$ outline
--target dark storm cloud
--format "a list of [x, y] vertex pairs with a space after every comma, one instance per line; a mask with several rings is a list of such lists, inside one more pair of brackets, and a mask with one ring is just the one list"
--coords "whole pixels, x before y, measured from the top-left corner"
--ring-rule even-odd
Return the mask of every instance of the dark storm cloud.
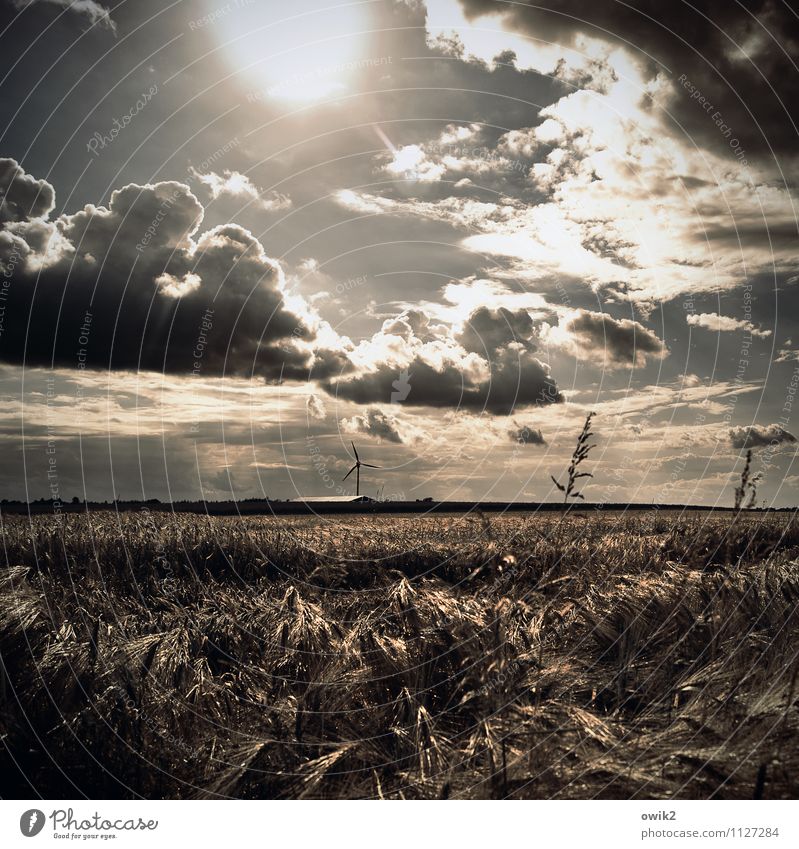
[[[362, 404], [395, 402], [410, 406], [453, 408], [507, 415], [517, 408], [560, 403], [563, 398], [547, 365], [537, 358], [532, 322], [526, 313], [480, 308], [472, 313], [460, 333], [425, 340], [410, 332], [410, 323], [403, 316], [387, 321], [380, 332], [362, 344], [367, 362], [353, 374], [322, 383], [323, 388], [331, 394]], [[356, 364], [360, 359], [357, 346], [351, 356]], [[429, 321], [420, 321], [418, 315], [413, 321], [426, 328]], [[402, 326], [406, 332], [397, 336], [397, 327]]]
[[[20, 186], [0, 235], [0, 256], [8, 282], [0, 338], [0, 360], [37, 366], [164, 372], [205, 376], [259, 376], [267, 379], [318, 380], [328, 392], [368, 405], [397, 399], [412, 406], [452, 407], [506, 414], [519, 407], [560, 402], [562, 398], [548, 367], [535, 356], [537, 349], [532, 319], [524, 310], [478, 308], [459, 330], [432, 323], [422, 310], [409, 310], [386, 322], [360, 358], [356, 346], [327, 329], [301, 299], [287, 300], [282, 270], [247, 229], [227, 223], [202, 232], [204, 208], [184, 183], [166, 181], [143, 185], [130, 184], [113, 192], [107, 207], [90, 205], [75, 213], [48, 220], [54, 197], [51, 185], [26, 176], [13, 160], [3, 162], [4, 173], [15, 175], [9, 186]], [[362, 430], [395, 441], [400, 433], [367, 414]], [[406, 391], [394, 396], [403, 372], [410, 375]]]
[[609, 366], [644, 365], [647, 355], [661, 357], [668, 353], [664, 343], [651, 331], [638, 322], [628, 319], [616, 319], [605, 313], [595, 312], [580, 309], [562, 325], [570, 338], [576, 354], [581, 359], [590, 359], [596, 357]]
[[[666, 67], [679, 87], [686, 80], [713, 102], [750, 158], [756, 154], [769, 155], [769, 145], [777, 151], [794, 154], [798, 135], [789, 112], [799, 97], [799, 76], [793, 59], [799, 46], [799, 19], [792, 4], [770, 0], [754, 0], [745, 4], [723, 0], [665, 3], [660, 0], [636, 0], [587, 4], [581, 0], [551, 0], [544, 7], [491, 0], [460, 0], [468, 16], [475, 17], [487, 13], [502, 13], [506, 27], [548, 41], [569, 44], [577, 33], [618, 41], [632, 50], [654, 73]], [[729, 149], [729, 141], [684, 89], [670, 108], [674, 118], [692, 136], [713, 147]]]
[[465, 350], [481, 354], [491, 354], [512, 343], [522, 344], [530, 353], [536, 349], [531, 339], [533, 332], [533, 322], [528, 312], [522, 309], [513, 312], [504, 307], [494, 310], [487, 307], [480, 307], [471, 314], [467, 323], [458, 338]]
[[[305, 379], [314, 357], [300, 343], [314, 341], [313, 316], [296, 314], [285, 302], [281, 267], [266, 255], [260, 242], [246, 229], [230, 223], [199, 232], [205, 210], [186, 185], [175, 182], [127, 186], [112, 193], [108, 208], [91, 205], [72, 215], [63, 215], [51, 222], [45, 218], [53, 204], [52, 187], [21, 174], [13, 160], [0, 160], [1, 173], [17, 174], [9, 189], [14, 220], [6, 225], [0, 256], [8, 267], [17, 248], [15, 267], [10, 274], [0, 346], [0, 357], [7, 362], [87, 368], [136, 369], [208, 375], [251, 375]], [[326, 360], [340, 372], [341, 364], [333, 351]], [[316, 373], [325, 375], [326, 361], [314, 363]]]
[[541, 430], [526, 426], [520, 425], [514, 421], [513, 426], [506, 432], [513, 442], [522, 445], [536, 445], [543, 446], [547, 444]]
[[740, 450], [761, 448], [770, 445], [774, 447], [785, 444], [797, 443], [797, 438], [779, 425], [773, 424], [766, 426], [754, 425], [730, 429], [730, 440], [733, 447]]
[[342, 423], [347, 431], [351, 433], [359, 433], [402, 445], [404, 441], [399, 431], [396, 419], [377, 408], [370, 408], [362, 415], [356, 415], [349, 419], [345, 419]]
[[761, 248], [767, 246], [776, 253], [782, 250], [794, 252], [799, 234], [799, 223], [795, 220], [770, 220], [762, 215], [762, 221], [742, 224], [737, 222], [735, 228], [727, 228], [720, 226], [707, 227], [695, 237], [699, 242], [711, 241], [733, 249], [743, 251]]

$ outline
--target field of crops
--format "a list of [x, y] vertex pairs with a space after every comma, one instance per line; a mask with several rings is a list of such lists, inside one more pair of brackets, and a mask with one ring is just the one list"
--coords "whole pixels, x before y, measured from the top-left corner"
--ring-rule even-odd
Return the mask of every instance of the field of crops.
[[137, 513], [3, 519], [4, 562], [0, 571], [0, 720], [2, 797], [199, 798], [795, 798], [799, 793], [799, 522], [783, 515], [586, 514], [489, 517], [214, 518]]

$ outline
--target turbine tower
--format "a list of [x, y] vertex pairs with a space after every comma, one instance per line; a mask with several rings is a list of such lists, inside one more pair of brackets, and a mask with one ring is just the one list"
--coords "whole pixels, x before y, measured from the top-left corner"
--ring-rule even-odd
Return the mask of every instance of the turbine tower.
[[356, 474], [356, 496], [360, 496], [360, 466], [377, 469], [381, 467], [363, 462], [361, 462], [357, 450], [354, 445], [354, 442], [351, 442], [355, 458], [355, 464], [348, 472], [342, 480], [346, 480], [355, 470]]

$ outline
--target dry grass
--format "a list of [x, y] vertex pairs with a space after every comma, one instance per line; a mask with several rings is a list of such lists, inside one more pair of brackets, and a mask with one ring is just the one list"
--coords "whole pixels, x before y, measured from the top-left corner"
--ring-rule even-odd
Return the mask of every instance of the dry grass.
[[2, 520], [5, 565], [0, 571], [0, 652], [5, 670], [0, 687], [0, 732], [5, 749], [0, 771], [4, 797], [44, 797], [495, 798], [708, 798], [795, 797], [799, 788], [799, 661], [799, 523], [783, 517], [594, 513], [529, 517], [246, 519], [101, 514], [79, 517]]

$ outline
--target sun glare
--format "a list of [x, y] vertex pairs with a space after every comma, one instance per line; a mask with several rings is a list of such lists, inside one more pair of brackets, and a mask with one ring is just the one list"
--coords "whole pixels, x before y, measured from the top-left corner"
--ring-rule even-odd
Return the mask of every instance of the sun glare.
[[[226, 61], [238, 75], [252, 102], [279, 99], [306, 101], [324, 98], [348, 91], [355, 71], [375, 60], [365, 55], [368, 20], [368, 3], [337, 3], [333, 0], [302, 0], [284, 5], [258, 3], [239, 0], [224, 15], [209, 10], [209, 15], [217, 15], [210, 26]], [[214, 6], [217, 0], [208, 0], [208, 7]]]

